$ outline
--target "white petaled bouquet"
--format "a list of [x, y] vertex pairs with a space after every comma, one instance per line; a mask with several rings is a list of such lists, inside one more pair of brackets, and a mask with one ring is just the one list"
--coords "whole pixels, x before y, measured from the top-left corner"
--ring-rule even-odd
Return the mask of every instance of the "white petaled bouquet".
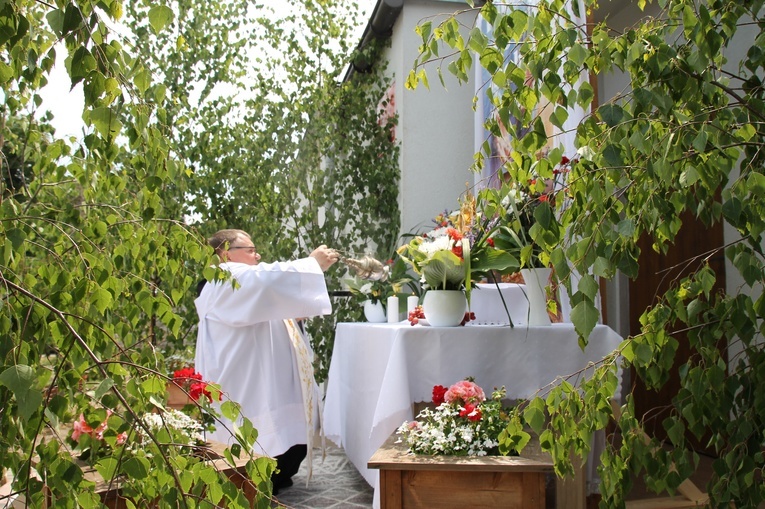
[[499, 436], [509, 423], [508, 409], [502, 407], [502, 400], [506, 394], [504, 387], [493, 392], [491, 398], [487, 400], [482, 389], [469, 378], [455, 384], [448, 388], [438, 385], [433, 388], [433, 403], [438, 406], [434, 409], [426, 408], [417, 415], [417, 420], [404, 422], [397, 431], [412, 453], [434, 455], [481, 456], [499, 454]]
[[[167, 409], [160, 414], [158, 413], [145, 413], [142, 420], [150, 432], [162, 443], [170, 443], [189, 446], [200, 445], [205, 442], [203, 425], [181, 411], [174, 409]], [[146, 431], [141, 426], [137, 427], [138, 433], [138, 438], [137, 442], [146, 445], [149, 441], [149, 437]]]

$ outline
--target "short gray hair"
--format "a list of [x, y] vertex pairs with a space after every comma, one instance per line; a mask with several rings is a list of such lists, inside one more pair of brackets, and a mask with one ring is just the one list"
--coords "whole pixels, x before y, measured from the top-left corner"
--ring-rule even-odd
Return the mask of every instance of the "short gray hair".
[[241, 237], [244, 237], [251, 240], [250, 235], [245, 231], [237, 229], [224, 229], [217, 232], [208, 239], [208, 244], [212, 247], [219, 256], [222, 251], [227, 249], [229, 245]]

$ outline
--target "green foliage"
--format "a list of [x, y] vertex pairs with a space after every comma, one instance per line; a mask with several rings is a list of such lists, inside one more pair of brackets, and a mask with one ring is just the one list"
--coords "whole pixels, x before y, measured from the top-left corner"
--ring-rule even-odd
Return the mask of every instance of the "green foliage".
[[[550, 260], [571, 298], [572, 318], [583, 346], [596, 320], [597, 277], [612, 278], [618, 270], [632, 278], [637, 276], [638, 238], [648, 234], [657, 252], [666, 252], [682, 225], [681, 214], [687, 211], [708, 225], [720, 222], [739, 234], [726, 246], [686, 263], [691, 274], [673, 281], [668, 291], [641, 318], [642, 331], [625, 340], [620, 350], [625, 369], [632, 367], [648, 387], [662, 388], [676, 359], [676, 330], [687, 330], [694, 355], [680, 362], [681, 388], [674, 397], [671, 416], [662, 423], [674, 448], [671, 453], [645, 437], [629, 397], [617, 422], [622, 443], [611, 445], [601, 461], [603, 505], [621, 507], [632, 477], [639, 474], [653, 490], [673, 492], [694, 470], [697, 459], [684, 439], [687, 432], [706, 441], [718, 454], [714, 477], [706, 488], [713, 507], [755, 507], [765, 498], [759, 474], [765, 465], [762, 452], [765, 406], [753, 390], [765, 369], [761, 338], [763, 327], [763, 260], [765, 145], [762, 33], [763, 2], [666, 0], [653, 7], [653, 15], [618, 33], [603, 23], [587, 25], [583, 21], [597, 3], [569, 4], [559, 0], [544, 0], [536, 8], [505, 7], [491, 1], [480, 7], [480, 16], [494, 28], [491, 39], [475, 30], [459, 32], [452, 18], [437, 27], [428, 22], [417, 28], [423, 43], [406, 86], [429, 85], [420, 64], [438, 58], [443, 46], [455, 51], [447, 68], [464, 82], [474, 60], [489, 72], [494, 89], [489, 97], [504, 125], [517, 124], [514, 151], [504, 170], [517, 177], [548, 141], [541, 119], [543, 115], [559, 128], [576, 106], [592, 112], [577, 125], [576, 144], [578, 151], [548, 227], [531, 232]], [[553, 454], [559, 474], [570, 471], [569, 454], [585, 454], [592, 431], [603, 428], [613, 415], [608, 403], [616, 386], [616, 357], [605, 359], [591, 380], [574, 387], [565, 383], [553, 389], [545, 400], [531, 399], [523, 413], [526, 422], [541, 433], [542, 446]], [[592, 85], [580, 79], [589, 74], [626, 73], [631, 88], [621, 96], [596, 104]], [[712, 292], [718, 275], [707, 260], [723, 252], [737, 274], [727, 273], [729, 292]], [[518, 60], [501, 58], [509, 45], [518, 45]], [[740, 61], [727, 61], [735, 44], [744, 49]], [[500, 132], [495, 119], [486, 126], [493, 132]], [[571, 270], [584, 275], [575, 285]], [[736, 274], [743, 282], [735, 288]]]
[[[238, 228], [250, 232], [265, 262], [305, 256], [322, 243], [350, 254], [363, 255], [373, 246], [392, 246], [399, 230], [398, 193], [398, 149], [388, 138], [393, 125], [378, 125], [377, 105], [389, 84], [376, 75], [355, 75], [352, 82], [339, 83], [353, 42], [351, 18], [359, 11], [356, 5], [343, 2], [293, 2], [288, 13], [279, 18], [267, 7], [245, 1], [207, 3], [176, 1], [174, 11], [185, 13], [177, 19], [177, 29], [154, 35], [144, 14], [153, 2], [134, 2], [127, 8], [133, 15], [129, 23], [137, 37], [136, 47], [145, 61], [153, 62], [154, 80], [173, 92], [175, 103], [165, 106], [174, 148], [190, 166], [183, 213], [195, 219], [206, 237], [222, 228]], [[354, 321], [361, 313], [356, 305], [336, 298], [332, 317], [311, 320], [308, 326], [317, 360], [317, 378], [323, 381], [328, 371], [336, 321]], [[344, 269], [335, 266], [328, 274], [329, 291], [340, 290]], [[196, 83], [194, 91], [185, 84]]]
[[[45, 479], [53, 506], [97, 506], [100, 502], [66, 438], [80, 413], [91, 423], [102, 422], [108, 409], [112, 410], [104, 440], [110, 444], [92, 462], [106, 481], [120, 481], [123, 495], [137, 507], [154, 500], [161, 506], [190, 507], [205, 503], [245, 507], [244, 494], [212, 464], [173, 444], [170, 435], [157, 432], [150, 447], [129, 454], [115, 443], [118, 432], [134, 437], [144, 412], [164, 408], [167, 373], [162, 350], [183, 350], [194, 337], [193, 288], [213, 259], [203, 237], [222, 226], [236, 226], [254, 232], [268, 257], [289, 257], [322, 243], [359, 251], [371, 240], [383, 246], [396, 235], [396, 153], [387, 136], [390, 126], [378, 126], [371, 104], [377, 104], [384, 85], [377, 79], [338, 88], [334, 82], [350, 49], [343, 42], [335, 54], [324, 50], [338, 40], [348, 40], [349, 26], [340, 16], [340, 2], [307, 3], [308, 15], [289, 20], [306, 26], [304, 46], [298, 45], [280, 23], [266, 16], [250, 19], [251, 2], [138, 2], [66, 0], [57, 3], [14, 0], [0, 3], [0, 130], [2, 185], [0, 196], [0, 295], [3, 308], [0, 320], [0, 465], [14, 473], [14, 486], [34, 508], [44, 504], [41, 479]], [[71, 86], [83, 86], [85, 135], [80, 139], [57, 137], [46, 114], [39, 114], [40, 89], [46, 87], [57, 53], [64, 53]], [[252, 457], [245, 467], [261, 493], [256, 506], [267, 507], [273, 461]], [[226, 459], [247, 458], [258, 432], [246, 421], [235, 431], [239, 442], [226, 452]], [[315, 326], [325, 370], [331, 350], [332, 319]], [[256, 48], [274, 48], [276, 58], [259, 57]], [[257, 73], [245, 67], [250, 58], [264, 63]], [[120, 37], [110, 28], [116, 24], [128, 27], [129, 35]], [[285, 83], [275, 80], [276, 69], [289, 71]], [[223, 407], [234, 418], [240, 409], [233, 402]], [[198, 230], [187, 223], [189, 216], [203, 221]], [[352, 237], [353, 230], [368, 232], [369, 238]]]

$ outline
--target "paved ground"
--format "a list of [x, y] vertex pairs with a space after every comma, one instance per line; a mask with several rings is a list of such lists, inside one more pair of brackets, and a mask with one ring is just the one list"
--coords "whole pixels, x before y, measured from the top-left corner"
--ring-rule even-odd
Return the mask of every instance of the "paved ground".
[[[373, 495], [373, 490], [358, 472], [345, 455], [344, 451], [327, 440], [327, 457], [322, 463], [320, 450], [316, 449], [314, 454], [313, 476], [306, 486], [306, 466], [304, 461], [299, 472], [293, 477], [294, 485], [281, 491], [275, 498], [283, 506], [296, 509], [368, 509], [372, 507]], [[272, 507], [279, 507], [276, 503]]]

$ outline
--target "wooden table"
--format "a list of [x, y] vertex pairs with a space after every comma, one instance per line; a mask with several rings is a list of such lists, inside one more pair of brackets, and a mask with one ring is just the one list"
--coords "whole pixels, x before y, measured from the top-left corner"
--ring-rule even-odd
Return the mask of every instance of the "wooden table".
[[481, 457], [413, 455], [408, 453], [405, 443], [397, 443], [398, 436], [394, 433], [374, 454], [368, 464], [369, 468], [380, 469], [380, 509], [461, 509], [467, 507], [474, 509], [545, 509], [545, 477], [554, 471], [551, 457], [540, 450], [538, 440], [530, 442], [524, 450], [522, 456], [489, 456]]

